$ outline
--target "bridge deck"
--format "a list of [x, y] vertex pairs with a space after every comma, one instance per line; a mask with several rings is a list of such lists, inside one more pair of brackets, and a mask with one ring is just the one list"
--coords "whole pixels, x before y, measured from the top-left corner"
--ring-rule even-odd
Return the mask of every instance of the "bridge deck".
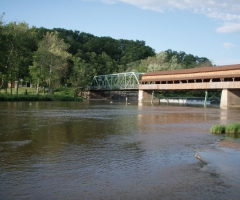
[[139, 85], [139, 89], [142, 90], [207, 90], [212, 89], [216, 90], [221, 89], [239, 89], [240, 87], [240, 81], [235, 81], [233, 82], [213, 82], [195, 83], [191, 83], [173, 84], [175, 83], [169, 84], [155, 84], [143, 85]]

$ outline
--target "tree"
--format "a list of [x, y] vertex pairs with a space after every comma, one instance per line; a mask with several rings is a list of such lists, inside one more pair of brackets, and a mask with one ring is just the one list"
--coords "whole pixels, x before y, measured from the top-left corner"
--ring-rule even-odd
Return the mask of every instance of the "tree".
[[33, 61], [31, 60], [32, 54], [32, 48], [35, 42], [34, 37], [34, 33], [30, 31], [27, 23], [23, 23], [12, 22], [6, 25], [1, 26], [1, 38], [3, 42], [2, 46], [5, 48], [2, 51], [2, 56], [1, 60], [4, 66], [1, 67], [2, 75], [2, 87], [4, 84], [7, 92], [7, 82], [10, 82], [11, 86], [11, 95], [12, 93], [12, 85], [15, 81], [17, 83], [15, 86], [18, 94], [18, 81], [28, 75], [28, 71], [27, 66]]
[[183, 68], [192, 68], [196, 67], [197, 63], [196, 62], [196, 57], [191, 54], [189, 54], [185, 56], [181, 64], [183, 65]]
[[167, 54], [166, 60], [167, 62], [171, 62], [171, 60], [174, 56], [176, 60], [177, 58], [177, 63], [181, 65], [181, 68], [191, 68], [207, 66], [212, 66], [212, 62], [208, 59], [204, 57], [201, 57], [195, 56], [191, 54], [187, 54], [183, 51], [178, 52], [170, 49], [169, 49], [165, 51]]
[[72, 72], [70, 78], [70, 82], [73, 86], [77, 88], [81, 87], [82, 88], [86, 87], [90, 82], [91, 84], [92, 79], [96, 74], [97, 76], [96, 69], [92, 67], [91, 66], [91, 65], [87, 63], [82, 59], [78, 57], [73, 57], [73, 60], [74, 64]]
[[135, 40], [137, 41], [129, 40], [120, 40], [120, 43], [119, 48], [121, 49], [122, 53], [120, 61], [120, 63], [126, 66], [128, 63], [143, 59], [145, 59], [150, 56], [155, 56], [155, 54], [154, 50], [150, 47], [146, 46], [144, 41]]
[[3, 18], [5, 13], [2, 13], [0, 17], [0, 91], [4, 84], [5, 68], [4, 62], [5, 64], [5, 60], [6, 54], [5, 56], [6, 45], [6, 41], [5, 37], [6, 38], [4, 34], [3, 33], [4, 29], [3, 25], [4, 26]]
[[58, 37], [58, 33], [56, 32], [47, 32], [43, 39], [39, 42], [38, 46], [38, 50], [34, 53], [33, 59], [34, 61], [33, 66], [30, 66], [29, 68], [31, 76], [32, 76], [33, 82], [37, 84], [37, 94], [39, 90], [39, 85], [46, 86], [48, 86], [48, 93], [51, 94], [54, 88], [56, 88], [60, 83], [61, 78], [65, 76], [67, 71], [68, 59], [72, 58], [71, 57], [71, 55], [66, 51], [69, 47], [69, 45], [64, 42], [63, 39], [59, 39]]
[[167, 53], [165, 52], [161, 52], [155, 56], [153, 60], [152, 58], [147, 67], [149, 69], [146, 71], [150, 72], [157, 71], [168, 70], [169, 66], [168, 67], [168, 63], [166, 59], [167, 59]]

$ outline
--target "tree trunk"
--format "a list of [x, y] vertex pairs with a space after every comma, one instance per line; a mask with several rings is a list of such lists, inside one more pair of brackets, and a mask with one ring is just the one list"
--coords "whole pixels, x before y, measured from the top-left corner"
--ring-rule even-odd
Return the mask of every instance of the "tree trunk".
[[18, 96], [18, 91], [19, 87], [18, 80], [17, 82], [16, 93]]
[[38, 81], [36, 90], [36, 94], [39, 94], [39, 79]]
[[11, 85], [10, 92], [11, 90], [10, 94], [12, 95], [12, 81], [13, 83], [12, 76], [12, 71], [11, 74], [9, 75], [11, 75], [10, 79]]

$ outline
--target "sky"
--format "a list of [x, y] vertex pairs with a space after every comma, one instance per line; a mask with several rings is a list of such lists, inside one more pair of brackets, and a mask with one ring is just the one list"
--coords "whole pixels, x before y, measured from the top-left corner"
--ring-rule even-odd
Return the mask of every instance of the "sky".
[[50, 29], [55, 28], [61, 28], [89, 33], [99, 37], [108, 36], [117, 39], [142, 40], [146, 42], [146, 45], [152, 47], [156, 53], [170, 49], [177, 51], [183, 51], [188, 54], [201, 57], [206, 57], [211, 60], [214, 65], [223, 65], [240, 64], [240, 0], [0, 0], [0, 14], [5, 13], [3, 20], [6, 24], [13, 21], [29, 23], [29, 27], [42, 27]]

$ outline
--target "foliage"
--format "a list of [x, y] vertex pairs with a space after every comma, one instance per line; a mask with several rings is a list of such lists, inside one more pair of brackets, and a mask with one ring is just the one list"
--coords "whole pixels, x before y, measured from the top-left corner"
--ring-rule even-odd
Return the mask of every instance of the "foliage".
[[51, 97], [50, 97], [46, 95], [25, 95], [21, 94], [15, 95], [17, 94], [12, 95], [8, 94], [0, 94], [0, 101], [50, 101], [52, 100]]
[[[144, 41], [122, 40], [117, 40], [110, 37], [97, 37], [91, 34], [83, 32], [67, 30], [58, 28], [58, 29], [49, 30], [43, 28], [35, 29], [40, 40], [45, 38], [41, 38], [41, 34], [45, 34], [49, 32], [57, 31], [59, 38], [63, 39], [65, 43], [69, 45], [68, 52], [73, 56], [67, 67], [67, 71], [66, 76], [61, 78], [63, 84], [69, 84], [75, 87], [85, 87], [91, 84], [92, 78], [96, 75], [116, 73], [122, 72], [126, 71], [128, 67], [128, 63], [134, 62], [143, 59], [147, 58], [149, 56], [154, 56], [155, 54], [154, 50], [150, 47], [146, 46]], [[36, 76], [32, 78], [36, 82]], [[36, 74], [33, 69], [30, 70]]]
[[33, 83], [37, 84], [37, 88], [39, 85], [44, 86], [48, 85], [48, 90], [50, 94], [52, 92], [52, 88], [56, 88], [60, 83], [61, 78], [62, 78], [66, 75], [68, 62], [67, 61], [71, 56], [66, 50], [68, 49], [69, 45], [66, 44], [63, 40], [58, 38], [58, 33], [56, 32], [50, 32], [52, 33], [47, 32], [43, 39], [39, 42], [38, 46], [38, 50], [34, 53], [33, 62], [33, 66], [30, 66], [29, 68]]
[[[77, 89], [86, 87], [91, 84], [93, 76], [98, 75], [133, 71], [134, 72], [141, 72], [165, 70], [170, 70], [195, 67], [210, 66], [212, 65], [208, 59], [204, 57], [193, 56], [182, 51], [178, 52], [170, 49], [156, 54], [155, 50], [145, 44], [145, 41], [137, 40], [114, 39], [110, 37], [98, 37], [88, 33], [78, 31], [68, 30], [61, 28], [47, 29], [43, 27], [38, 28], [34, 27], [29, 28], [25, 22], [11, 22], [7, 24], [3, 21], [4, 13], [0, 18], [0, 89], [4, 88], [6, 93], [9, 92], [7, 89], [9, 83], [13, 84], [22, 80], [32, 84], [37, 87], [37, 94], [40, 87], [48, 88], [49, 94], [54, 92], [62, 85], [66, 84]], [[12, 95], [12, 86], [9, 91]], [[18, 83], [17, 85], [17, 94], [18, 92]]]
[[55, 91], [54, 94], [64, 96], [72, 96], [73, 97], [75, 95], [76, 91], [76, 89], [71, 87], [72, 88], [64, 86], [62, 86], [58, 87]]
[[174, 56], [177, 60], [177, 63], [180, 64], [181, 64], [181, 68], [193, 68], [197, 67], [212, 66], [212, 64], [210, 60], [204, 57], [193, 56], [192, 54], [187, 54], [183, 51], [178, 52], [170, 49], [169, 49], [165, 51], [167, 54], [167, 62], [169, 62]]
[[182, 66], [178, 64], [176, 56], [172, 56], [170, 60], [168, 62], [167, 59], [167, 53], [165, 52], [160, 52], [160, 53], [156, 55], [155, 60], [154, 57], [148, 66], [148, 71], [156, 71], [169, 70], [180, 69], [181, 67]]
[[[21, 23], [12, 22], [6, 25], [1, 22], [1, 43], [2, 48], [0, 50], [1, 57], [0, 58], [0, 74], [2, 81], [0, 89], [3, 88], [7, 89], [7, 83], [9, 82], [13, 84], [16, 81], [20, 82], [20, 79], [24, 79], [29, 76], [29, 72], [27, 67], [31, 62], [32, 56], [32, 52], [35, 48], [35, 36], [33, 32], [29, 28], [27, 23]], [[12, 94], [12, 89], [11, 92]]]
[[20, 94], [16, 95], [6, 94], [1, 94], [0, 92], [0, 101], [80, 101], [84, 100], [80, 97], [76, 97], [65, 95], [36, 95], [38, 94], [32, 95], [34, 94], [28, 95]]
[[80, 101], [84, 100], [80, 97], [67, 96], [54, 94], [55, 95], [50, 96], [52, 97], [52, 100], [59, 101]]
[[194, 56], [190, 54], [186, 54], [186, 53], [182, 51], [178, 52], [170, 50], [166, 50], [168, 51], [163, 51], [157, 54], [153, 57], [149, 57], [141, 62], [141, 66], [145, 66], [145, 69], [147, 69], [147, 72], [161, 71], [166, 70], [173, 70], [187, 68], [191, 68], [208, 66], [212, 66], [212, 63], [206, 58], [202, 57]]

